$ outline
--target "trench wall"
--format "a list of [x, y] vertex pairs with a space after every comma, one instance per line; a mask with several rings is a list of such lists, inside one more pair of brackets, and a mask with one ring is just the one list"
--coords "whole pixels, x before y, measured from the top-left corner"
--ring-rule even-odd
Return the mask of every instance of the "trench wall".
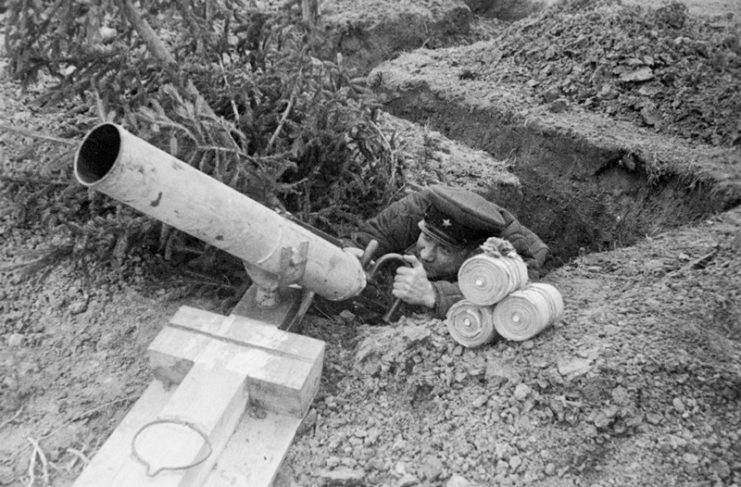
[[523, 223], [538, 233], [552, 248], [551, 266], [562, 264], [583, 251], [597, 251], [634, 244], [638, 239], [655, 234], [661, 230], [694, 221], [739, 204], [741, 196], [738, 186], [732, 186], [730, 191], [714, 188], [714, 181], [688, 172], [681, 174], [667, 171], [658, 177], [647, 172], [647, 165], [640, 154], [617, 146], [599, 145], [576, 133], [532, 121], [526, 123], [521, 119], [493, 109], [476, 109], [434, 96], [424, 89], [417, 89], [396, 97], [385, 107], [390, 113], [422, 124], [426, 123], [450, 138], [490, 153], [496, 158], [509, 158], [513, 172], [521, 179], [522, 192], [520, 197], [504, 196], [492, 190], [486, 196], [515, 212]]

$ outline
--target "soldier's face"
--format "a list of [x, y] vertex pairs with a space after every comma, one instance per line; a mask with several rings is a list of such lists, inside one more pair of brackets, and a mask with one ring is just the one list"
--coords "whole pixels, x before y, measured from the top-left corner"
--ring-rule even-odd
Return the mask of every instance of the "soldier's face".
[[471, 249], [464, 247], [452, 247], [441, 243], [421, 232], [416, 243], [416, 255], [422, 264], [427, 274], [427, 278], [438, 278], [447, 276], [456, 275], [459, 268], [471, 253]]

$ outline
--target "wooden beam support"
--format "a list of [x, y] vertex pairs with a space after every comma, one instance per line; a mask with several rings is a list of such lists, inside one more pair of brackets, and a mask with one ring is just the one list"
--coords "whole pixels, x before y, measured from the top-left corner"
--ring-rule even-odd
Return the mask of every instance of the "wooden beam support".
[[[161, 379], [151, 385], [76, 481], [73, 487], [91, 487], [101, 485], [117, 487], [222, 487], [238, 485], [269, 487], [319, 387], [325, 347], [324, 342], [284, 331], [256, 319], [235, 314], [225, 316], [185, 306], [180, 308], [150, 346], [148, 353], [155, 376]], [[244, 414], [249, 405], [254, 414]]]
[[[134, 442], [130, 445], [129, 458], [105, 485], [113, 487], [155, 486], [160, 487], [189, 487], [201, 485], [213, 467], [246, 408], [248, 397], [246, 390], [246, 376], [244, 372], [231, 370], [226, 366], [235, 346], [213, 341], [202, 351], [191, 370], [157, 415], [145, 424]], [[132, 456], [133, 451], [139, 458]]]
[[227, 317], [188, 306], [181, 306], [170, 321], [170, 326], [180, 328], [198, 334], [248, 347], [265, 349], [283, 356], [296, 358], [313, 362], [324, 351], [325, 345], [322, 341], [309, 337], [295, 334], [280, 330], [275, 327], [253, 318], [234, 314]]
[[237, 346], [224, 365], [230, 369], [247, 375], [247, 389], [252, 403], [274, 412], [291, 414], [301, 417], [306, 413], [318, 389], [321, 373], [325, 345], [322, 341], [286, 332], [249, 318], [233, 315], [227, 317], [183, 305], [172, 318], [170, 326], [165, 327], [150, 345], [148, 353], [155, 376], [168, 385], [181, 383], [203, 349], [215, 340]]
[[110, 479], [128, 463], [133, 461], [131, 454], [131, 445], [133, 437], [140, 428], [157, 416], [172, 395], [174, 391], [168, 390], [158, 381], [153, 381], [112, 433], [74, 483], [74, 487], [99, 487], [107, 483], [106, 479]]
[[203, 485], [207, 487], [237, 487], [241, 486], [258, 487], [267, 487], [271, 486], [279, 468], [293, 440], [302, 420], [293, 416], [266, 412], [265, 417], [255, 417], [249, 414], [245, 415], [242, 421], [219, 458], [218, 462]]
[[[301, 418], [266, 411], [264, 415], [244, 414], [241, 421], [222, 452], [217, 463], [209, 473], [202, 485], [206, 487], [233, 487], [237, 486], [270, 487], [301, 422]], [[159, 381], [153, 381], [96, 454], [92, 461], [74, 483], [74, 487], [98, 487], [106, 484], [106, 480], [111, 478], [126, 465], [134, 461], [131, 455], [131, 444], [135, 434], [154, 417], [158, 416], [176, 390], [167, 390]]]

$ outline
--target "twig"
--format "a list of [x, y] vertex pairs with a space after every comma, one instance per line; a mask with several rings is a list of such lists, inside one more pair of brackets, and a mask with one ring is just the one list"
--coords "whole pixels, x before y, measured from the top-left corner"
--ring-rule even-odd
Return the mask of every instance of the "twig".
[[49, 141], [69, 145], [75, 145], [78, 143], [74, 140], [64, 139], [47, 135], [42, 133], [30, 130], [12, 127], [4, 124], [0, 124], [0, 131], [5, 131], [18, 134], [27, 137], [35, 138]]
[[[119, 399], [114, 400], [92, 409], [84, 412], [81, 414], [76, 416], [70, 420], [65, 422], [54, 430], [41, 437], [40, 440], [44, 440], [54, 435], [61, 430], [71, 424], [92, 415], [101, 410], [116, 404], [124, 402], [129, 402], [137, 398], [136, 394]], [[14, 456], [23, 454], [30, 445], [26, 445], [23, 447], [18, 449], [14, 454]], [[29, 474], [33, 477], [33, 473], [29, 470]], [[33, 482], [28, 485], [31, 486]]]
[[719, 249], [719, 245], [716, 245], [710, 252], [693, 261], [689, 264], [689, 268], [693, 269], [697, 269], [704, 268], [711, 259], [718, 253]]
[[67, 448], [67, 451], [76, 457], [70, 465], [70, 469], [74, 467], [77, 462], [77, 459], [81, 460], [85, 465], [90, 464], [90, 460], [82, 451], [69, 447], [71, 448]]
[[63, 428], [72, 423], [88, 417], [106, 408], [119, 403], [125, 402], [129, 402], [137, 398], [139, 395], [131, 395], [124, 398], [114, 400], [103, 404], [99, 406], [86, 411], [76, 416], [72, 419], [66, 422], [59, 427], [55, 430], [46, 435], [41, 439], [46, 439], [62, 429]]
[[[154, 30], [135, 7], [131, 0], [117, 0], [117, 4], [124, 17], [132, 26], [143, 40], [151, 54], [158, 60], [164, 64], [167, 69], [174, 72], [177, 66], [177, 60], [169, 50], [163, 41], [159, 38]], [[190, 79], [187, 79], [187, 89], [203, 100], [207, 113], [214, 114], [213, 109], [208, 104]]]
[[130, 0], [119, 0], [117, 3], [125, 18], [132, 26], [142, 38], [150, 52], [156, 59], [164, 63], [168, 68], [172, 68], [177, 64], [176, 60], [148, 23], [142, 16]]
[[211, 151], [216, 152], [220, 152], [233, 154], [239, 157], [244, 157], [245, 155], [242, 150], [236, 149], [216, 146], [210, 145], [198, 145], [197, 149], [204, 152]]
[[387, 150], [391, 153], [393, 153], [394, 152], [389, 141], [385, 135], [375, 122], [372, 121], [368, 124], [373, 128], [374, 128], [377, 133], [385, 145]]
[[[233, 97], [230, 97], [230, 102], [233, 113], [235, 123], [238, 122], [240, 117], [239, 116], [238, 109], [235, 101]], [[226, 75], [224, 65], [221, 59], [219, 59], [219, 63], [222, 73], [222, 77], [227, 88], [231, 88], [228, 80]]]
[[303, 21], [307, 23], [311, 28], [315, 27], [317, 21], [318, 11], [318, 0], [301, 0], [302, 11], [302, 15]]
[[69, 161], [65, 160], [70, 156], [75, 154], [77, 147], [73, 147], [65, 151], [64, 151], [52, 160], [45, 164], [46, 170], [48, 172], [54, 171], [58, 170], [67, 165]]
[[32, 449], [31, 457], [29, 461], [28, 472], [29, 478], [28, 487], [33, 487], [35, 482], [35, 469], [37, 453], [37, 448]]
[[26, 438], [33, 447], [33, 451], [32, 458], [29, 464], [29, 477], [30, 475], [29, 487], [34, 485], [35, 479], [35, 469], [36, 457], [40, 460], [42, 466], [43, 480], [45, 486], [50, 485], [50, 481], [48, 467], [48, 463], [45, 455], [39, 445], [37, 441], [30, 437]]
[[[0, 272], [8, 272], [22, 268], [27, 271], [31, 269], [32, 273], [42, 268], [47, 265], [57, 262], [71, 255], [74, 248], [73, 244], [67, 244], [44, 250], [40, 257], [29, 261], [1, 266], [0, 267]], [[33, 255], [38, 255], [35, 251]]]
[[156, 122], [159, 125], [163, 127], [170, 127], [182, 131], [196, 144], [200, 143], [199, 142], [195, 135], [187, 128], [179, 124], [167, 120], [163, 120], [158, 118]]
[[228, 283], [224, 283], [214, 279], [210, 279], [207, 275], [196, 272], [185, 268], [182, 272], [187, 276], [189, 276], [190, 281], [186, 281], [186, 284], [197, 285], [201, 285], [217, 287], [222, 288], [230, 288], [232, 284]]
[[93, 82], [93, 92], [95, 96], [97, 111], [98, 109], [98, 114], [102, 122], [108, 122], [107, 113], [104, 102], [97, 88]]
[[42, 184], [45, 186], [60, 186], [69, 185], [71, 181], [65, 180], [43, 180], [37, 177], [36, 178], [28, 177], [2, 176], [0, 176], [0, 179], [7, 182], [19, 184]]
[[73, 468], [74, 468], [78, 461], [82, 459], [76, 454], [78, 453], [82, 454], [86, 460], [88, 458], [84, 454], [85, 450], [87, 450], [88, 446], [88, 441], [84, 441], [80, 449], [68, 448], [68, 451], [74, 455], [75, 457], [71, 459], [66, 468], [67, 472], [71, 472]]
[[41, 437], [40, 440], [44, 440], [49, 438], [69, 425], [75, 422], [86, 418], [106, 408], [119, 403], [129, 402], [137, 398], [137, 395], [131, 395], [124, 398], [113, 400], [75, 416], [71, 419], [65, 422], [55, 429]]
[[6, 426], [7, 425], [11, 423], [22, 413], [24, 406], [25, 405], [21, 405], [21, 406], [15, 414], [9, 419], [0, 424], [0, 430]]
[[670, 273], [666, 274], [664, 278], [669, 278], [674, 277], [683, 273], [689, 270], [700, 269], [704, 268], [713, 257], [718, 253], [720, 247], [717, 243], [714, 248], [708, 253], [690, 262], [684, 266], [677, 270]]
[[299, 87], [298, 82], [294, 87], [291, 97], [287, 106], [275, 131], [271, 137], [267, 146], [266, 151], [267, 152], [271, 149], [283, 127], [294, 104], [299, 91]]

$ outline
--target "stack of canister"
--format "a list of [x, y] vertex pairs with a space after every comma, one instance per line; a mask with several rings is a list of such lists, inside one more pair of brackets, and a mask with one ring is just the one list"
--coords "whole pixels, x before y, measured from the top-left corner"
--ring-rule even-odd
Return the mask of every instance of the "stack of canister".
[[465, 261], [458, 272], [458, 284], [465, 299], [452, 306], [447, 314], [446, 324], [451, 336], [459, 343], [467, 347], [481, 346], [494, 340], [499, 336], [516, 341], [523, 341], [533, 337], [562, 317], [564, 305], [561, 295], [555, 287], [549, 284], [529, 282], [526, 265], [516, 252], [487, 252], [492, 246], [483, 246], [485, 252], [474, 256]]

